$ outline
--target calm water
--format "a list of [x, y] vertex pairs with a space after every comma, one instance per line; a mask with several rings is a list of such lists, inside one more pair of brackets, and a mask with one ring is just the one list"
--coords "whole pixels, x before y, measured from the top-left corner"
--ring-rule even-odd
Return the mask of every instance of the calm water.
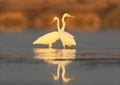
[[[62, 45], [60, 41], [59, 41], [53, 45], [53, 49], [47, 49], [47, 46], [39, 45], [32, 45], [32, 42], [38, 38], [40, 36], [49, 32], [34, 30], [28, 31], [21, 32], [17, 33], [14, 33], [0, 32], [0, 85], [120, 85], [120, 31], [110, 31], [88, 32], [71, 32], [75, 37], [77, 44], [77, 46], [70, 49], [67, 46], [67, 49], [62, 49]], [[54, 80], [52, 74], [54, 73], [57, 77], [57, 73], [59, 66], [60, 68], [59, 72], [60, 78], [59, 76], [58, 80]], [[75, 79], [68, 82], [65, 82], [62, 76], [62, 73], [65, 78], [69, 78], [71, 77]], [[64, 69], [67, 73], [63, 73]]]

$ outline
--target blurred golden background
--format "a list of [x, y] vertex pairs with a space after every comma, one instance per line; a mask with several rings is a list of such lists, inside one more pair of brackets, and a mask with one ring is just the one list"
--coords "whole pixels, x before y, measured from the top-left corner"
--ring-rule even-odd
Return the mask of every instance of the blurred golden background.
[[0, 30], [3, 31], [18, 31], [26, 29], [44, 29], [44, 30], [49, 28], [50, 29], [56, 29], [56, 23], [52, 24], [52, 25], [50, 24], [53, 18], [53, 16], [57, 16], [61, 18], [62, 14], [66, 12], [70, 13], [72, 15], [76, 17], [74, 18], [70, 18], [66, 20], [67, 28], [71, 30], [90, 31], [94, 31], [102, 29], [120, 29], [120, 0], [0, 0]]

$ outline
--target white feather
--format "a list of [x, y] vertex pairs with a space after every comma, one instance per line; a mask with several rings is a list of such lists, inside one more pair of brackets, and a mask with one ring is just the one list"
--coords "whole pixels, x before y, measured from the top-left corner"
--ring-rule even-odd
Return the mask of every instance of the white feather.
[[44, 35], [40, 37], [35, 41], [34, 40], [33, 44], [51, 44], [56, 42], [59, 38], [59, 33], [56, 31], [52, 32], [51, 32]]

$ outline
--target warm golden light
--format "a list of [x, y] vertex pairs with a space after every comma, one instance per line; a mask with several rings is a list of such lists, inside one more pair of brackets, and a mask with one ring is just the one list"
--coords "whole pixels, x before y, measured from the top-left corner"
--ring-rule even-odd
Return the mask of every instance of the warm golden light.
[[54, 74], [52, 71], [51, 74], [54, 80], [58, 80], [60, 77], [60, 69], [62, 69], [62, 73], [61, 76], [63, 81], [67, 83], [68, 82], [75, 79], [74, 77], [70, 77], [66, 78], [65, 76], [66, 72], [65, 66], [72, 62], [73, 59], [75, 59], [76, 50], [74, 49], [46, 49], [34, 48], [33, 51], [35, 54], [34, 59], [38, 59], [43, 60], [48, 63], [58, 65], [57, 70], [57, 74]]
[[14, 32], [19, 31], [20, 31], [27, 28], [28, 23], [27, 19], [23, 13], [19, 12], [6, 12], [8, 13], [4, 13], [0, 14], [0, 28], [3, 28], [0, 30], [5, 31], [12, 32], [16, 31]]
[[[107, 29], [119, 29], [120, 27], [120, 23], [119, 25], [120, 19], [120, 0], [65, 0], [61, 2], [61, 0], [52, 1], [54, 0], [0, 0], [0, 25], [0, 31], [7, 31], [14, 32], [23, 30], [28, 29], [36, 29], [48, 30], [55, 29], [54, 26], [52, 26], [49, 24], [53, 16], [57, 16], [61, 17], [61, 14], [68, 12], [77, 17], [73, 20], [67, 20], [67, 23], [66, 28], [67, 28], [72, 31], [86, 31], [90, 32]], [[16, 17], [16, 13], [15, 12], [22, 14], [22, 16], [19, 20], [18, 16], [17, 18], [13, 18]], [[5, 15], [10, 15], [8, 14], [12, 13], [12, 16], [7, 16]], [[3, 19], [1, 19], [2, 17], [6, 17]], [[29, 5], [28, 2], [28, 1], [29, 1]]]

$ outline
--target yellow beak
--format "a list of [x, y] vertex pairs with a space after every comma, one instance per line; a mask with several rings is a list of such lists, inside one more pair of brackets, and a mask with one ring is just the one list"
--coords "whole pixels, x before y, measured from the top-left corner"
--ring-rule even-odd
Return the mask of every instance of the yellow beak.
[[52, 25], [55, 21], [55, 20], [54, 18], [51, 23]]
[[74, 18], [76, 17], [71, 15], [71, 16], [69, 17]]

